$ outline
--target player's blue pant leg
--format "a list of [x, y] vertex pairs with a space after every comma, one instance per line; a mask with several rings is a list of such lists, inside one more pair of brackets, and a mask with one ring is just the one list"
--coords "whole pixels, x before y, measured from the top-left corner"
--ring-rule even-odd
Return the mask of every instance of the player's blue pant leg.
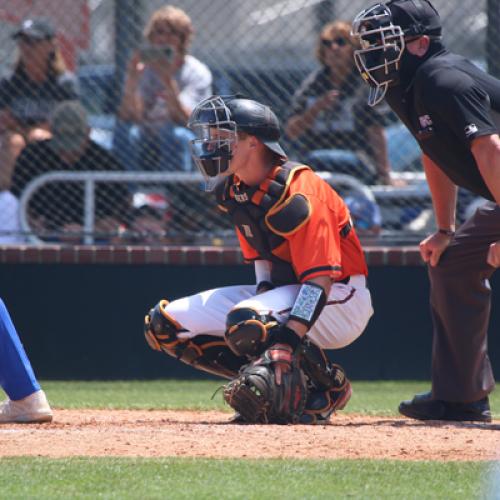
[[0, 385], [11, 400], [19, 400], [41, 389], [40, 388], [32, 368], [4, 302], [0, 298]]

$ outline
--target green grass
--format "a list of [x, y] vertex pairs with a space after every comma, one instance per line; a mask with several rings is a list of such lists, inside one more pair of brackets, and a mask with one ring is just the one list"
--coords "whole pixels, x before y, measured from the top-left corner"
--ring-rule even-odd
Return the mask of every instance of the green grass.
[[[380, 460], [226, 460], [171, 458], [84, 458], [52, 459], [32, 457], [0, 458], [0, 499], [67, 499], [71, 498], [142, 499], [164, 498], [221, 499], [323, 499], [338, 498], [371, 499], [467, 499], [500, 498], [500, 463], [456, 462], [412, 462]], [[42, 385], [54, 408], [204, 409], [231, 410], [223, 404], [221, 394], [209, 399], [222, 383], [214, 380], [198, 381], [155, 380], [151, 381], [80, 382], [74, 381], [43, 381]], [[429, 387], [429, 383], [408, 381], [388, 382], [374, 382], [354, 381], [354, 396], [348, 407], [347, 412], [386, 416], [396, 415], [399, 402]], [[500, 390], [491, 396], [492, 410], [497, 419], [500, 412]], [[496, 497], [485, 490], [490, 487], [493, 466], [497, 468], [497, 486]], [[3, 440], [15, 438], [15, 434], [2, 433], [0, 428], [0, 448]], [[492, 439], [497, 439], [497, 431], [492, 431]]]
[[43, 498], [60, 499], [79, 498], [136, 499], [151, 498], [188, 499], [319, 499], [342, 498], [378, 499], [382, 498], [407, 499], [462, 499], [485, 498], [492, 463], [450, 463], [375, 461], [360, 460], [356, 461], [242, 460], [175, 459], [169, 458], [156, 459], [112, 458], [88, 459], [79, 458], [52, 460], [42, 459], [10, 458], [0, 460], [0, 498]]
[[[52, 405], [57, 408], [92, 408], [169, 409], [230, 410], [223, 402], [221, 393], [216, 394], [212, 400], [211, 397], [223, 382], [209, 380], [201, 381], [156, 380], [152, 381], [120, 381], [106, 382], [46, 381], [42, 383]], [[354, 394], [345, 412], [385, 416], [396, 415], [400, 400], [411, 398], [415, 393], [425, 391], [430, 387], [430, 382], [388, 381], [381, 382], [353, 381]], [[500, 391], [495, 391], [490, 398], [493, 413], [497, 419], [500, 414]]]

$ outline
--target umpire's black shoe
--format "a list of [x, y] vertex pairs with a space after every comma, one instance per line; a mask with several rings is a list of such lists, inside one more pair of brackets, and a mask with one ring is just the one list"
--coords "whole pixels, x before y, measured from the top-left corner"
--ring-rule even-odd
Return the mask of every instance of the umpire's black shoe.
[[416, 395], [412, 400], [404, 401], [399, 405], [399, 412], [403, 415], [415, 419], [424, 420], [472, 421], [489, 422], [492, 420], [488, 397], [472, 403], [455, 403], [432, 399], [431, 391], [426, 393]]

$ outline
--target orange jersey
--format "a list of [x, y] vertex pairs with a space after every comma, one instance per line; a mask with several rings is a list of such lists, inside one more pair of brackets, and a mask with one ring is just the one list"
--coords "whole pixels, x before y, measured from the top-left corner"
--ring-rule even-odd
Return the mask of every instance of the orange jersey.
[[[319, 276], [329, 276], [337, 281], [352, 275], [360, 274], [367, 275], [367, 267], [362, 249], [354, 228], [350, 227], [350, 214], [345, 202], [331, 186], [308, 168], [300, 167], [294, 169], [291, 173], [281, 199], [270, 210], [264, 219], [267, 226], [282, 237], [282, 242], [271, 250], [271, 255], [291, 264], [298, 283]], [[270, 223], [269, 215], [278, 211], [292, 199], [300, 200], [303, 209], [301, 219], [296, 226], [289, 230], [294, 225], [292, 220], [286, 227], [287, 231], [281, 231]], [[256, 260], [269, 258], [251, 244], [247, 227], [237, 225], [236, 230], [245, 260]], [[281, 167], [276, 167], [268, 179], [261, 184], [257, 192], [253, 194], [252, 200], [259, 198], [259, 191], [264, 191]], [[307, 215], [304, 211], [306, 203], [308, 204]]]

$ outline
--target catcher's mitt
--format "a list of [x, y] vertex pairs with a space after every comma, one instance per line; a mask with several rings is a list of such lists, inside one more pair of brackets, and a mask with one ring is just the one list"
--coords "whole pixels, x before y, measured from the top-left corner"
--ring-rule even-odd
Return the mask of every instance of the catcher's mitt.
[[307, 382], [297, 360], [293, 355], [290, 346], [276, 345], [269, 349], [258, 359], [242, 368], [238, 376], [224, 387], [224, 399], [241, 417], [246, 423], [273, 423], [278, 424], [297, 423], [303, 413], [307, 395]]

